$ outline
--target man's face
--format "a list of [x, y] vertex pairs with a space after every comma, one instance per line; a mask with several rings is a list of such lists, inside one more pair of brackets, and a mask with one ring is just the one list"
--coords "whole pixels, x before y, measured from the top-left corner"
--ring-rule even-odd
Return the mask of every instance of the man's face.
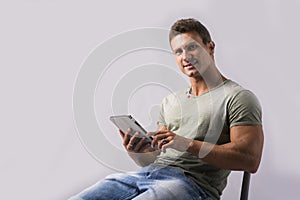
[[182, 72], [189, 77], [197, 77], [202, 75], [213, 61], [214, 43], [210, 42], [205, 45], [202, 40], [198, 33], [194, 32], [190, 32], [188, 33], [184, 33], [177, 35], [172, 39], [170, 43], [176, 59], [176, 61]]

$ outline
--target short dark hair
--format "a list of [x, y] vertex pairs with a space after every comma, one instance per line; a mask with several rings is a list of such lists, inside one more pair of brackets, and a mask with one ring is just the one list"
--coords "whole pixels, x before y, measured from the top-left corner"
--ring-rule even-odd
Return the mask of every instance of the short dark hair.
[[184, 33], [193, 32], [197, 32], [202, 39], [204, 44], [206, 44], [211, 41], [211, 37], [209, 32], [206, 27], [197, 20], [192, 18], [189, 18], [185, 19], [181, 19], [177, 21], [172, 25], [169, 35], [169, 41], [170, 41], [177, 35]]

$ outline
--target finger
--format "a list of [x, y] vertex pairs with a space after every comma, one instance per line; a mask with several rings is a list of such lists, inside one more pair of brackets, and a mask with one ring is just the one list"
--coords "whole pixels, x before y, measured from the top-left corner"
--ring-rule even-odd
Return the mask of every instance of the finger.
[[150, 151], [151, 147], [151, 143], [149, 142], [144, 142], [144, 143], [140, 149], [138, 150], [141, 152], [142, 152], [147, 149], [149, 149]]
[[127, 145], [127, 149], [129, 150], [133, 150], [135, 146], [138, 142], [137, 141], [139, 137], [137, 136], [139, 136], [139, 132], [135, 132], [135, 133], [130, 139]]
[[147, 135], [152, 136], [156, 136], [162, 134], [164, 134], [168, 132], [167, 130], [164, 130], [160, 131], [156, 131], [147, 133]]
[[164, 138], [159, 141], [159, 145], [158, 146], [159, 149], [162, 149], [162, 146], [166, 144], [171, 142], [172, 140], [173, 142], [174, 137], [172, 135], [168, 135], [170, 136]]
[[168, 139], [168, 137], [166, 137], [164, 138], [160, 140], [159, 139], [158, 145], [159, 143], [158, 147], [159, 149], [163, 148], [161, 147], [166, 144], [170, 141], [172, 140]]
[[144, 136], [143, 138], [139, 140], [139, 142], [135, 145], [133, 150], [136, 152], [139, 152], [143, 146], [144, 145], [146, 144], [144, 143], [146, 139]]
[[163, 139], [168, 137], [170, 134], [168, 133], [160, 133], [157, 135], [153, 136], [153, 139], [151, 144], [153, 148], [157, 143], [158, 145], [159, 141]]
[[159, 139], [157, 137], [153, 137], [153, 140], [151, 142], [151, 146], [154, 147], [157, 145], [158, 145]]
[[153, 137], [163, 134], [165, 134], [169, 131], [165, 130], [167, 131], [158, 131], [152, 132], [148, 132], [147, 135], [153, 138]]
[[164, 134], [162, 134], [154, 136], [155, 139], [157, 140], [161, 140], [170, 136], [170, 134], [166, 133]]
[[172, 146], [174, 142], [173, 141], [173, 140], [169, 142], [168, 142], [165, 144], [161, 146], [161, 151], [165, 153], [167, 148], [173, 147]]
[[127, 130], [124, 136], [123, 141], [123, 145], [126, 147], [128, 144], [131, 138], [130, 134], [131, 130], [130, 128], [128, 129]]
[[124, 131], [123, 133], [121, 129], [119, 129], [119, 132], [123, 139], [125, 135]]
[[165, 152], [167, 148], [168, 148], [172, 147], [175, 141], [174, 142], [174, 137], [175, 136], [171, 135], [170, 136], [163, 139], [162, 140], [160, 144], [160, 147], [161, 151]]
[[159, 131], [156, 131], [152, 132], [148, 132], [147, 135], [151, 137], [157, 134]]
[[153, 139], [151, 142], [151, 144], [152, 148], [156, 146], [158, 143], [158, 139], [156, 137], [152, 137]]
[[167, 130], [162, 130], [164, 131], [159, 131], [152, 137], [153, 139], [151, 145], [153, 148], [157, 143], [158, 145], [158, 141], [163, 139], [164, 138], [168, 137], [169, 136], [173, 136], [171, 135], [175, 133], [173, 133]]

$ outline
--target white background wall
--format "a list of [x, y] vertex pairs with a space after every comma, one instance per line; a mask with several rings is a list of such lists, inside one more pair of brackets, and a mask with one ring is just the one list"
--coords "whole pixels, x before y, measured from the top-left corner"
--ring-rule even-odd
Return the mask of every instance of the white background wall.
[[[299, 76], [299, 46], [300, 40], [299, 15], [300, 1], [261, 0], [245, 1], [234, 0], [220, 1], [215, 0], [165, 1], [148, 1], [130, 0], [126, 1], [30, 0], [1, 0], [0, 5], [0, 89], [1, 93], [0, 110], [0, 193], [1, 199], [65, 199], [107, 175], [115, 171], [106, 167], [94, 159], [86, 150], [80, 142], [73, 119], [72, 102], [73, 87], [81, 65], [92, 49], [112, 36], [124, 31], [144, 27], [158, 27], [167, 28], [179, 18], [194, 17], [202, 21], [209, 29], [216, 44], [216, 61], [221, 71], [228, 77], [255, 92], [259, 98], [263, 107], [264, 117], [265, 145], [261, 167], [257, 173], [251, 177], [250, 199], [260, 200], [269, 199], [299, 199], [300, 167], [298, 144], [300, 139], [298, 127], [300, 107]], [[223, 196], [224, 200], [238, 199], [241, 173], [233, 173], [229, 180], [229, 185]], [[112, 155], [113, 159], [118, 159], [118, 155]], [[135, 99], [137, 105], [140, 99]], [[134, 109], [134, 104], [128, 106]]]

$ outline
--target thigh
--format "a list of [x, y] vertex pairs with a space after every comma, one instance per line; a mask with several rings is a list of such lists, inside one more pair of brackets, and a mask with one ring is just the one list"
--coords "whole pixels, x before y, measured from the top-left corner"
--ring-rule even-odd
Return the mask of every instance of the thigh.
[[77, 195], [69, 199], [70, 200], [122, 200], [133, 199], [137, 194], [138, 196], [138, 190], [136, 186], [137, 176], [133, 176], [125, 174], [114, 174], [108, 176], [104, 179], [100, 181], [88, 188], [83, 191]]
[[164, 166], [164, 167], [153, 165], [149, 168], [151, 173], [147, 176], [147, 180], [143, 179], [137, 181], [137, 186], [141, 192], [138, 196], [133, 199], [136, 200], [141, 200], [145, 199], [150, 200], [172, 200], [176, 199], [185, 200], [212, 200], [204, 191], [204, 190], [188, 177], [185, 174], [182, 170], [177, 168]]
[[186, 183], [183, 181], [179, 179], [175, 179], [171, 180], [158, 180], [154, 182], [153, 183], [153, 184], [149, 186], [147, 190], [136, 197], [132, 199], [137, 200], [145, 200], [143, 199], [152, 200], [172, 200], [176, 199], [185, 200], [197, 200], [201, 199], [200, 196], [199, 192], [191, 187]]

